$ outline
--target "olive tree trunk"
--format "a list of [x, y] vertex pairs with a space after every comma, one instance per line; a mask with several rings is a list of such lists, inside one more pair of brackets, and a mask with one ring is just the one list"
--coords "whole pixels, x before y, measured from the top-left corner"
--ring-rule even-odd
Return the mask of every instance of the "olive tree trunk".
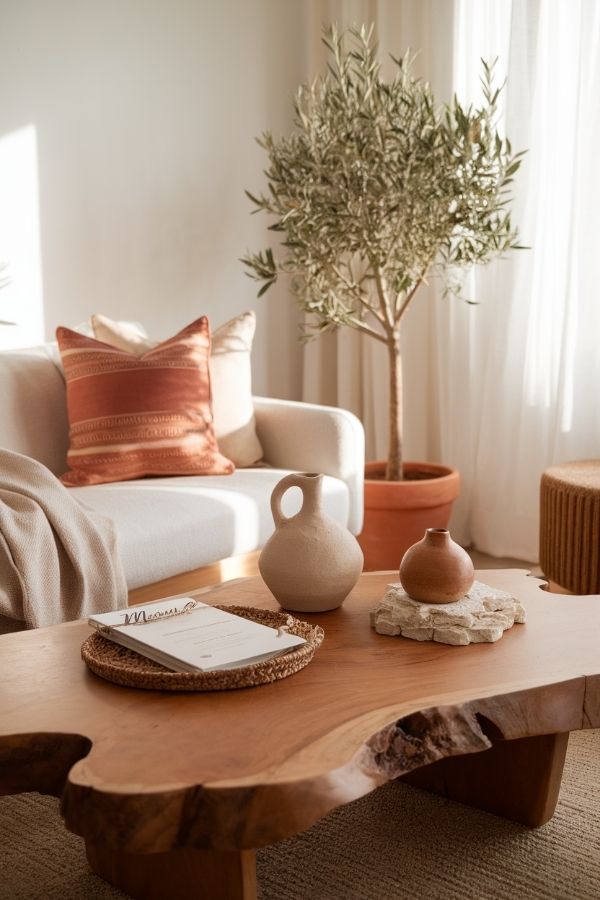
[[388, 457], [385, 476], [387, 480], [398, 481], [403, 479], [402, 443], [402, 379], [399, 335], [392, 335], [387, 341], [389, 364], [389, 437]]

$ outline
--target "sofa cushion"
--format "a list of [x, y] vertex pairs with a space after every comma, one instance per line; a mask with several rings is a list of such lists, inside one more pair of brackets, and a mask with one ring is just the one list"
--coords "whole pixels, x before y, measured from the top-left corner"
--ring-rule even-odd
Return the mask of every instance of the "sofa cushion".
[[67, 458], [69, 469], [60, 479], [68, 486], [127, 480], [147, 475], [226, 474], [233, 471], [234, 465], [219, 452], [213, 430], [208, 363], [210, 341], [208, 319], [202, 317], [139, 358], [131, 354], [63, 327], [56, 329], [67, 385], [67, 406], [70, 429], [70, 443]]
[[[254, 311], [248, 311], [230, 320], [212, 333], [209, 363], [211, 380], [213, 424], [220, 451], [240, 468], [254, 464], [262, 458], [263, 451], [256, 433], [251, 383], [251, 349], [256, 326], [256, 319]], [[139, 356], [156, 346], [156, 342], [147, 337], [144, 330], [136, 323], [115, 321], [98, 313], [91, 318], [96, 339]]]
[[[228, 478], [204, 477], [159, 478], [75, 488], [70, 492], [83, 504], [111, 518], [116, 526], [118, 548], [130, 590], [212, 563], [216, 560], [262, 548], [274, 528], [270, 505], [270, 495], [276, 484], [289, 470], [261, 468], [250, 470], [238, 470]], [[349, 516], [349, 492], [345, 482], [327, 475], [323, 480], [323, 505], [326, 512], [345, 526]], [[293, 515], [300, 506], [300, 490], [291, 488], [284, 496], [282, 506], [285, 515]]]

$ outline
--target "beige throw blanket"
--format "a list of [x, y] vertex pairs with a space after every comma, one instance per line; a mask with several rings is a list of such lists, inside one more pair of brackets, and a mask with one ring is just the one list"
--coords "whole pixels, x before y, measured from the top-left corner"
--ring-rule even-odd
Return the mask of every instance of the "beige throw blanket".
[[26, 456], [7, 450], [0, 450], [0, 615], [23, 622], [28, 627], [46, 626], [83, 617], [94, 612], [113, 610], [127, 605], [127, 585], [117, 553], [114, 526], [110, 520], [82, 506], [44, 465]]

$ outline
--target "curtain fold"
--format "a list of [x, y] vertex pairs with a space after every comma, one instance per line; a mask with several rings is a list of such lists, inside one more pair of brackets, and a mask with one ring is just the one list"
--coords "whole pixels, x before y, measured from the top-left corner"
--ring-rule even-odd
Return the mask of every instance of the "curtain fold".
[[[499, 72], [508, 78], [502, 97], [502, 119], [513, 146], [529, 150], [516, 180], [513, 219], [519, 226], [522, 242], [530, 247], [472, 272], [465, 291], [482, 303], [466, 312], [459, 304], [437, 301], [436, 336], [439, 344], [454, 343], [470, 360], [467, 373], [456, 354], [440, 353], [438, 391], [444, 394], [439, 422], [442, 455], [461, 470], [464, 485], [452, 525], [459, 539], [491, 554], [537, 561], [539, 514], [539, 482], [543, 469], [555, 462], [599, 456], [600, 422], [594, 386], [600, 380], [600, 355], [596, 347], [600, 329], [600, 309], [593, 269], [594, 248], [598, 245], [600, 190], [593, 149], [600, 137], [598, 97], [599, 6], [590, 0], [559, 0], [555, 3], [460, 0], [455, 10], [456, 91], [467, 99], [476, 99], [476, 56], [499, 57]], [[457, 395], [468, 398], [458, 416], [452, 414]]]
[[[468, 0], [348, 2], [330, 0], [312, 5], [313, 20], [308, 62], [311, 73], [323, 69], [317, 46], [322, 22], [336, 20], [341, 25], [374, 20], [382, 50], [403, 53], [408, 46], [423, 50], [418, 59], [421, 74], [429, 80], [439, 101], [448, 99], [455, 90], [462, 101], [480, 101], [481, 58], [497, 59], [497, 80], [508, 79], [501, 97], [500, 122], [515, 148], [529, 150], [516, 179], [512, 217], [527, 248], [471, 272], [465, 279], [462, 295], [478, 302], [476, 307], [442, 295], [439, 284], [421, 291], [409, 313], [403, 335], [405, 457], [448, 463], [460, 469], [463, 487], [450, 525], [456, 540], [494, 555], [537, 561], [539, 481], [543, 469], [555, 462], [599, 456], [600, 307], [595, 267], [600, 229], [600, 168], [596, 161], [600, 135], [600, 4], [592, 0]], [[383, 458], [387, 452], [387, 362], [383, 346], [346, 329], [306, 346], [303, 399], [345, 405], [365, 423], [369, 458]]]

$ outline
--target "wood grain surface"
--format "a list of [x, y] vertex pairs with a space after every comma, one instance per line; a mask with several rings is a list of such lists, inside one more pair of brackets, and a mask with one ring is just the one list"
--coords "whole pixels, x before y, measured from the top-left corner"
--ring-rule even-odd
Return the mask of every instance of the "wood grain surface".
[[[303, 617], [324, 627], [326, 639], [307, 668], [285, 680], [256, 688], [212, 694], [173, 694], [116, 687], [89, 672], [80, 658], [80, 646], [91, 630], [81, 622], [0, 637], [0, 793], [34, 789], [62, 796], [62, 812], [68, 827], [85, 838], [98, 855], [163, 853], [180, 848], [208, 848], [231, 852], [261, 846], [303, 830], [329, 810], [362, 795], [382, 783], [444, 758], [484, 752], [501, 742], [600, 726], [600, 596], [565, 597], [540, 590], [540, 582], [521, 570], [485, 570], [475, 576], [491, 586], [513, 592], [527, 609], [527, 624], [514, 626], [496, 643], [454, 647], [377, 635], [369, 626], [369, 612], [395, 577], [393, 573], [366, 573], [340, 610]], [[226, 583], [203, 597], [203, 601], [278, 608], [260, 578]], [[560, 781], [562, 742], [555, 738], [542, 782]], [[525, 753], [535, 778], [536, 750]]]

